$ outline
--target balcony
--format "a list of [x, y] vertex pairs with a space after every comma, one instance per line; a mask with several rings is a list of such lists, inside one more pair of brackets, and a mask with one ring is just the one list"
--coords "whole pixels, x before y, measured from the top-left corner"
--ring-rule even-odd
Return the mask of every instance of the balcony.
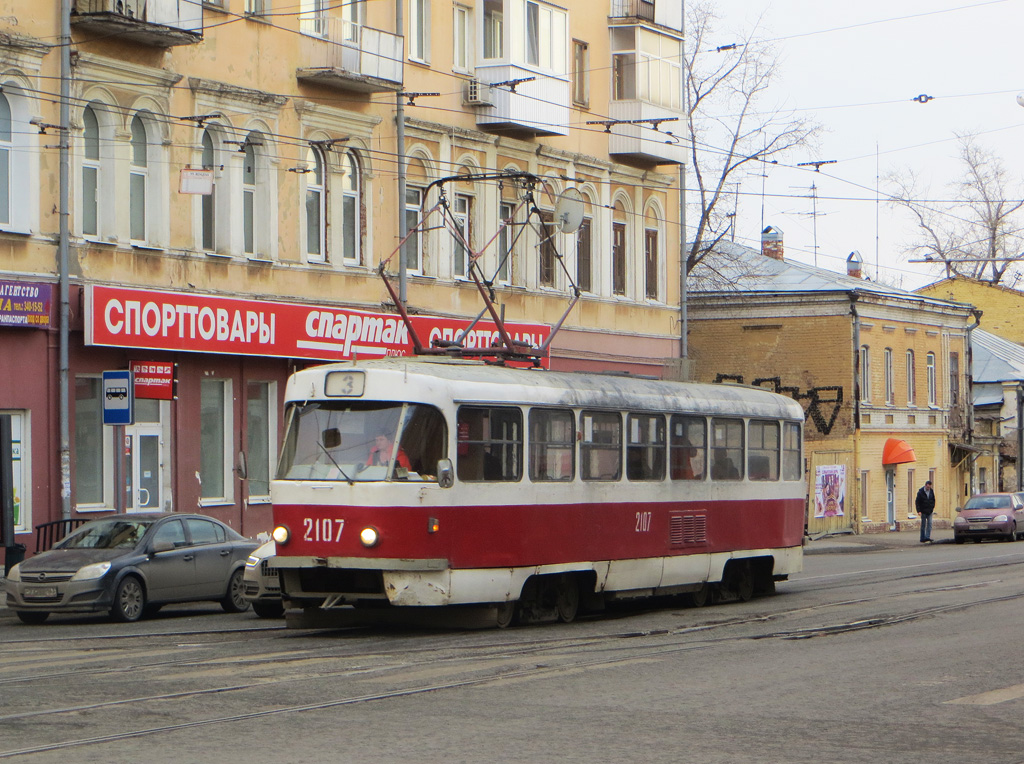
[[202, 4], [191, 0], [76, 0], [71, 16], [71, 23], [75, 28], [106, 37], [114, 37], [162, 48], [198, 43], [203, 39], [203, 13]]
[[308, 65], [297, 69], [296, 76], [300, 80], [337, 89], [365, 93], [396, 92], [402, 89], [403, 75], [404, 38], [342, 19], [311, 15], [300, 20], [300, 30], [304, 36], [302, 50], [303, 59]]
[[[465, 100], [467, 104], [477, 109], [476, 123], [478, 128], [492, 132], [540, 136], [569, 135], [570, 85], [568, 78], [543, 74], [508, 63], [477, 66], [476, 75], [479, 85], [473, 87], [477, 97]], [[525, 79], [514, 86], [488, 87], [492, 83], [507, 83]]]
[[609, 116], [611, 120], [631, 121], [675, 118], [679, 121], [662, 122], [660, 132], [645, 124], [620, 124], [610, 126], [609, 154], [619, 159], [645, 165], [682, 164], [686, 157], [686, 148], [681, 140], [668, 135], [667, 130], [678, 136], [685, 135], [683, 112], [637, 100], [614, 100], [609, 103]]
[[655, 18], [655, 4], [654, 0], [612, 0], [610, 17], [614, 19], [633, 19], [643, 21], [654, 22]]
[[611, 7], [609, 15], [609, 20], [613, 25], [645, 23], [658, 25], [679, 32], [683, 31], [681, 3], [677, 0], [611, 0]]

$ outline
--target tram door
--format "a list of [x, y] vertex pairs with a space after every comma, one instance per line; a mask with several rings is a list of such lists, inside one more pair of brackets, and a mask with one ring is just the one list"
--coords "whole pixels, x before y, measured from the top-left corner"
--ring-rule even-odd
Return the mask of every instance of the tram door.
[[895, 507], [895, 469], [889, 468], [885, 470], [887, 522], [891, 529], [895, 529], [896, 520]]
[[164, 507], [163, 495], [164, 491], [164, 444], [160, 400], [136, 400], [135, 424], [124, 427], [125, 512], [144, 512], [161, 511]]

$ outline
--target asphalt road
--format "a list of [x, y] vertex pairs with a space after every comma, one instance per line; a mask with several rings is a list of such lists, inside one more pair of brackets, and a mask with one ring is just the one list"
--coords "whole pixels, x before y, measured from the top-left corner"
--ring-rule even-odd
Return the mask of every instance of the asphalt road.
[[860, 538], [822, 542], [805, 557], [805, 570], [770, 597], [694, 610], [665, 601], [617, 610], [569, 624], [480, 631], [393, 629], [302, 632], [247, 614], [226, 615], [213, 605], [167, 610], [139, 624], [113, 624], [100, 617], [52, 617], [44, 626], [24, 626], [0, 609], [0, 758], [31, 762], [369, 762], [433, 764], [460, 762], [994, 762], [1024, 762], [1024, 656], [1018, 635], [1024, 633], [1024, 544], [932, 545], [870, 543]]

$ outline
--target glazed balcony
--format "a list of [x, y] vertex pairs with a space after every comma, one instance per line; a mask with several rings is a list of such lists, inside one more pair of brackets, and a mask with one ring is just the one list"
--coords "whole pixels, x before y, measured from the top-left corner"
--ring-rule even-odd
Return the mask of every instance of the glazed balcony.
[[296, 75], [299, 80], [343, 90], [366, 93], [393, 92], [401, 90], [403, 77], [404, 38], [343, 19], [317, 15], [311, 15], [300, 20], [300, 30], [304, 38], [302, 42], [303, 59], [307, 65], [297, 69]]
[[[511, 63], [476, 66], [476, 81], [468, 84], [464, 103], [477, 109], [476, 123], [478, 128], [492, 132], [544, 136], [569, 134], [570, 84], [568, 78], [541, 74]], [[516, 84], [491, 87], [493, 83], [511, 83]]]
[[[686, 157], [686, 148], [681, 140], [668, 134], [670, 132], [677, 136], [686, 135], [682, 112], [638, 100], [612, 100], [609, 105], [609, 116], [611, 121], [622, 121], [623, 124], [610, 125], [609, 146], [609, 155], [625, 161], [645, 165], [682, 164]], [[638, 120], [663, 120], [675, 120], [660, 123], [658, 130], [653, 129], [653, 123], [629, 124]]]
[[105, 37], [115, 37], [162, 48], [199, 43], [203, 38], [203, 6], [193, 0], [75, 0], [71, 18], [72, 25], [77, 29]]

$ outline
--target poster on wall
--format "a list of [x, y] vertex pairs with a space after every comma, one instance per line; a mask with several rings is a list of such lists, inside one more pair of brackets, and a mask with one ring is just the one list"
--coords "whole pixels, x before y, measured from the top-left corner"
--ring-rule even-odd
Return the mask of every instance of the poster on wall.
[[844, 512], [846, 483], [845, 476], [846, 469], [845, 465], [820, 465], [816, 467], [815, 484], [815, 517], [819, 518], [843, 516]]

